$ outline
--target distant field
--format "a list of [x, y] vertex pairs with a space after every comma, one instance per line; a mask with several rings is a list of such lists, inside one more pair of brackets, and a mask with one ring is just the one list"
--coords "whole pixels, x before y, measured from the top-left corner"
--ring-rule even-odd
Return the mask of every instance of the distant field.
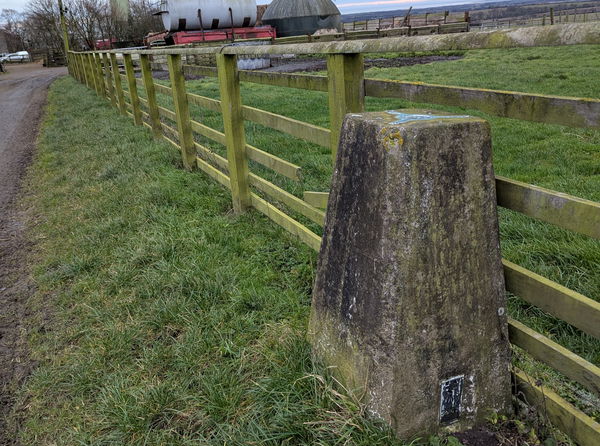
[[[256, 212], [233, 217], [228, 192], [201, 173], [182, 172], [178, 153], [165, 143], [153, 141], [145, 128], [137, 128], [73, 79], [62, 79], [51, 88], [48, 117], [40, 138], [40, 148], [29, 179], [32, 237], [37, 242], [34, 276], [37, 284], [36, 305], [51, 308], [52, 321], [29, 321], [34, 358], [41, 363], [21, 394], [23, 410], [14, 419], [23, 419], [22, 444], [157, 445], [225, 444], [400, 445], [388, 430], [364, 417], [358, 405], [339, 393], [322, 368], [312, 365], [305, 334], [316, 254]], [[600, 46], [471, 51], [461, 60], [400, 68], [370, 69], [366, 76], [445, 84], [599, 98]], [[426, 107], [482, 116], [491, 122], [494, 139], [495, 173], [600, 202], [600, 132], [496, 118], [468, 110], [412, 104], [400, 100], [367, 100], [368, 110]], [[503, 257], [600, 301], [600, 243], [504, 210], [500, 213]], [[247, 135], [249, 143], [303, 166], [305, 178], [299, 185], [264, 170], [260, 173], [299, 196], [305, 190], [327, 190], [332, 169], [329, 151], [248, 122]], [[318, 125], [328, 126], [327, 97], [325, 93], [243, 84], [244, 103]], [[511, 297], [510, 314], [596, 364], [600, 364], [600, 342]], [[588, 392], [517, 353], [514, 361], [551, 385], [593, 417], [600, 420], [600, 401]], [[215, 79], [188, 81], [191, 92], [218, 98]], [[217, 114], [192, 107], [192, 117], [220, 130], [222, 126]], [[430, 438], [429, 445], [457, 444], [453, 440]], [[170, 105], [169, 97], [159, 97], [163, 105]], [[223, 154], [222, 147], [204, 142]]]
[[[411, 12], [411, 16], [415, 18], [419, 23], [423, 20], [426, 13], [434, 20], [444, 16], [444, 11], [450, 11], [449, 21], [459, 20], [465, 11], [469, 11], [472, 21], [476, 22], [521, 17], [529, 17], [540, 16], [544, 14], [549, 15], [550, 8], [554, 8], [556, 15], [568, 12], [572, 14], [576, 11], [598, 11], [600, 4], [599, 0], [565, 2], [553, 1], [529, 1], [512, 1], [464, 4], [427, 8], [414, 8]], [[343, 22], [348, 23], [367, 20], [374, 21], [380, 18], [388, 19], [394, 17], [398, 18], [404, 17], [409, 9], [390, 11], [379, 11], [351, 14], [344, 14], [342, 18]]]

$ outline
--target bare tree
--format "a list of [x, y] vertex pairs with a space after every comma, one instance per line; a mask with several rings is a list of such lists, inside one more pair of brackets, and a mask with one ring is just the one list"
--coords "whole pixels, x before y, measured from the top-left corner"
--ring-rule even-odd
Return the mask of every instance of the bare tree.
[[0, 13], [0, 27], [9, 32], [17, 33], [20, 27], [20, 24], [22, 20], [22, 14], [17, 11], [13, 9], [2, 9]]
[[13, 9], [2, 9], [0, 13], [0, 30], [6, 31], [6, 43], [8, 52], [16, 52], [24, 48], [23, 38], [22, 19], [23, 19], [22, 14]]
[[[156, 11], [155, 1], [147, 0], [130, 0], [130, 15], [127, 21], [118, 20], [111, 8], [109, 0], [64, 0], [65, 16], [71, 48], [76, 49], [90, 49], [95, 47], [97, 41], [109, 39], [121, 46], [142, 44], [144, 36], [150, 32], [162, 30], [162, 25], [157, 17], [151, 14]], [[27, 6], [24, 16], [20, 22], [24, 33], [25, 42], [29, 48], [43, 49], [62, 50], [62, 34], [60, 28], [60, 17], [56, 0], [31, 0]]]
[[55, 1], [51, 0], [31, 0], [27, 6], [22, 25], [26, 46], [30, 49], [61, 49], [62, 43], [60, 28], [59, 12]]
[[158, 11], [158, 4], [156, 1], [146, 0], [135, 0], [130, 2], [130, 24], [129, 28], [131, 35], [130, 39], [138, 44], [141, 44], [145, 36], [152, 32], [162, 31], [165, 28], [160, 17], [153, 14]]
[[123, 21], [118, 18], [114, 11], [110, 11], [110, 15], [107, 18], [107, 29], [110, 36], [119, 42], [126, 43], [132, 45], [141, 45], [145, 36], [151, 32], [161, 31], [163, 28], [163, 24], [158, 16], [153, 15], [158, 9], [156, 1], [146, 0], [132, 0], [130, 3], [130, 13], [127, 21]]
[[74, 34], [76, 40], [82, 43], [85, 48], [94, 48], [96, 41], [103, 37], [103, 28], [102, 24], [106, 21], [106, 17], [110, 17], [110, 7], [107, 1], [81, 0], [71, 0], [67, 2], [66, 15], [68, 29]]

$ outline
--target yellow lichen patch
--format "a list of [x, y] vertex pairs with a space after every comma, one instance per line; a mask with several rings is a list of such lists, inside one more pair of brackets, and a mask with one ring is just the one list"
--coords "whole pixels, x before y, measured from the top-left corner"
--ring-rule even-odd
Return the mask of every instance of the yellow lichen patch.
[[404, 141], [401, 133], [399, 129], [393, 128], [382, 128], [380, 131], [382, 138], [384, 148], [388, 151], [392, 150], [394, 148], [398, 147], [402, 145]]

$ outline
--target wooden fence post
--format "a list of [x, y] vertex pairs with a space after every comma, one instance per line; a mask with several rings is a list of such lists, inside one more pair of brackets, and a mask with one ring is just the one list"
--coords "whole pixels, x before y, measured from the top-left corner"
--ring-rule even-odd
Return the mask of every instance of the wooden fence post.
[[104, 73], [106, 81], [108, 93], [111, 103], [113, 107], [117, 108], [117, 103], [115, 95], [114, 86], [112, 79], [112, 74], [110, 62], [109, 58], [107, 53], [102, 53], [102, 57], [104, 69]]
[[327, 64], [328, 76], [329, 111], [330, 117], [331, 139], [330, 144], [333, 160], [335, 162], [341, 127], [344, 118], [347, 113], [359, 113], [364, 111], [364, 62], [363, 55], [359, 53], [351, 54], [333, 54], [328, 56]]
[[239, 77], [237, 66], [237, 56], [231, 55], [217, 54], [217, 60], [218, 76], [220, 91], [222, 115], [226, 140], [227, 154], [234, 212], [241, 213], [251, 207], [251, 197], [248, 179], [248, 162], [245, 150], [246, 146]]
[[75, 61], [75, 63], [77, 67], [76, 72], [78, 81], [81, 83], [83, 83], [83, 75], [82, 68], [79, 56], [79, 54], [73, 54], [73, 57]]
[[78, 57], [79, 64], [81, 69], [81, 80], [82, 84], [87, 85], [87, 72], [86, 67], [84, 61], [83, 54], [79, 54]]
[[76, 79], [81, 83], [82, 83], [82, 76], [81, 65], [79, 59], [78, 54], [72, 54], [73, 59], [76, 66], [75, 75]]
[[77, 62], [77, 57], [75, 53], [70, 53], [71, 60], [74, 66], [73, 76], [76, 80], [80, 81], [80, 77], [79, 66]]
[[92, 81], [93, 85], [92, 87], [96, 92], [96, 94], [100, 95], [100, 83], [98, 80], [98, 74], [96, 71], [96, 62], [94, 59], [94, 53], [89, 53], [87, 56], [88, 64], [90, 68], [90, 72], [92, 75]]
[[85, 59], [87, 68], [89, 75], [89, 81], [90, 83], [89, 88], [95, 90], [96, 90], [96, 81], [90, 55], [86, 53], [85, 55]]
[[102, 97], [104, 88], [102, 80], [102, 76], [98, 69], [97, 61], [96, 57], [96, 53], [90, 53], [90, 63], [92, 68], [95, 85], [98, 96]]
[[139, 98], [138, 95], [132, 58], [131, 54], [124, 54], [124, 61], [128, 85], [133, 113], [133, 117], [135, 125], [142, 125], [142, 118]]
[[81, 54], [81, 60], [83, 68], [85, 81], [85, 85], [89, 88], [91, 88], [92, 83], [91, 82], [91, 76], [88, 65], [87, 60], [87, 58], [85, 54]]
[[153, 132], [153, 135], [158, 138], [162, 136], [162, 132], [157, 102], [156, 98], [156, 94], [149, 57], [150, 56], [144, 54], [140, 56], [140, 61], [142, 72], [142, 76], [146, 92], [148, 111]]
[[110, 57], [112, 72], [112, 77], [114, 81], [115, 90], [118, 103], [118, 107], [120, 112], [123, 116], [127, 116], [127, 110], [124, 97], [121, 79], [116, 54], [110, 52]]
[[90, 88], [98, 93], [99, 89], [98, 86], [98, 80], [96, 76], [96, 71], [94, 68], [94, 56], [89, 53], [85, 55], [85, 57], [88, 65], [88, 69], [90, 72], [90, 79], [91, 83]]
[[181, 55], [168, 54], [167, 58], [173, 98], [179, 137], [179, 141], [184, 167], [188, 170], [192, 170], [196, 163], [196, 152], [192, 130], [186, 89], [182, 63]]
[[85, 68], [83, 64], [82, 55], [78, 53], [77, 56], [78, 65], [80, 70], [80, 81], [83, 85], [84, 84], [86, 83], [85, 72]]
[[98, 79], [100, 86], [100, 93], [101, 97], [106, 98], [107, 96], [106, 85], [102, 68], [101, 59], [101, 57], [99, 53], [94, 53], [94, 64]]

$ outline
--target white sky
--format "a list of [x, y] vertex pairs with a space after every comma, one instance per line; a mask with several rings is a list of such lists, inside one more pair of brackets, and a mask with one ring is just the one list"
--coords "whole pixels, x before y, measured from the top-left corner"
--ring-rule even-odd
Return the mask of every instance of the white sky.
[[[404, 9], [414, 5], [415, 8], [422, 7], [427, 7], [448, 5], [466, 3], [476, 2], [476, 0], [334, 0], [342, 13], [346, 13], [372, 11], [378, 11], [400, 9]], [[15, 9], [22, 12], [29, 0], [0, 0], [0, 9]], [[262, 4], [270, 3], [271, 0], [258, 0], [257, 3]], [[491, 0], [480, 0], [481, 4]]]
[[28, 0], [0, 0], [0, 10], [3, 9], [14, 9], [20, 11], [22, 11]]

